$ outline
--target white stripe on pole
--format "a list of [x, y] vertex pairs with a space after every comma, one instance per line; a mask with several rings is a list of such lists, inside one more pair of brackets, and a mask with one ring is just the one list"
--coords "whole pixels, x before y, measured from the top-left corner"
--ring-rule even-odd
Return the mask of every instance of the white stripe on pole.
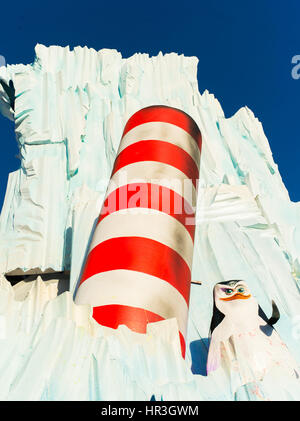
[[159, 242], [171, 248], [180, 254], [191, 270], [192, 266], [193, 248], [193, 242], [191, 237], [185, 226], [171, 216], [163, 212], [151, 209], [139, 208], [133, 208], [114, 212], [104, 218], [97, 226], [90, 247], [90, 251], [100, 243], [111, 238], [122, 237], [139, 237], [148, 238]]
[[177, 193], [181, 196], [192, 206], [197, 196], [196, 190], [191, 180], [183, 172], [172, 166], [167, 164], [155, 161], [144, 161], [140, 162], [137, 162], [130, 164], [116, 172], [111, 179], [106, 194], [106, 199], [110, 193], [118, 188], [127, 184], [138, 183], [152, 183], [169, 188]]

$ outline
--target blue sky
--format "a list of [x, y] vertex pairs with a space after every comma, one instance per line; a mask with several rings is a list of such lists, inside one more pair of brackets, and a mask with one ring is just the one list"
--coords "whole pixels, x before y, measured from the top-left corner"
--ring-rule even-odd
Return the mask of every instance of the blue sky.
[[[292, 57], [300, 53], [300, 0], [289, 0], [285, 2], [266, 0], [200, 0], [186, 1], [153, 0], [149, 2], [141, 1], [83, 1], [79, 2], [66, 0], [39, 1], [31, 0], [27, 2], [17, 0], [12, 3], [1, 4], [0, 22], [1, 26], [0, 52], [9, 64], [32, 63], [34, 56], [34, 46], [38, 43], [73, 47], [77, 45], [92, 47], [98, 50], [102, 48], [115, 48], [126, 58], [137, 52], [145, 52], [155, 56], [160, 50], [164, 53], [175, 52], [199, 57], [198, 73], [199, 89], [201, 94], [206, 88], [218, 98], [227, 117], [233, 115], [240, 107], [247, 105], [261, 121], [270, 143], [274, 158], [292, 200], [300, 201], [298, 165], [300, 153], [299, 131], [300, 101], [300, 81], [292, 78]], [[0, 116], [0, 136], [2, 147], [0, 166], [0, 207], [5, 194], [8, 172], [19, 168], [18, 151], [12, 123]]]

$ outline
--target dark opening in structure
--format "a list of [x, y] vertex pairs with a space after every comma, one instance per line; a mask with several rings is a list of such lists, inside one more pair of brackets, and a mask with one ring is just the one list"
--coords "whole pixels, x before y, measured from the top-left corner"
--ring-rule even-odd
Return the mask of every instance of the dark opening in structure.
[[37, 279], [38, 276], [40, 276], [42, 280], [46, 282], [58, 280], [57, 286], [58, 288], [58, 295], [64, 292], [69, 290], [70, 286], [70, 272], [52, 272], [50, 273], [46, 273], [24, 274], [6, 274], [5, 277], [11, 283], [12, 287], [22, 281], [25, 282], [31, 282]]

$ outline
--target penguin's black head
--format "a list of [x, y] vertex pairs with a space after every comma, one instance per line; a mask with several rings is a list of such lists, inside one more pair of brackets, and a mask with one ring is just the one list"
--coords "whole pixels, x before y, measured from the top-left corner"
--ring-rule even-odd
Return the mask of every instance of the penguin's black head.
[[[213, 297], [213, 313], [211, 322], [210, 327], [210, 332], [212, 335], [213, 330], [221, 323], [225, 316], [217, 307], [215, 303], [215, 297]], [[229, 280], [227, 281], [220, 282], [215, 285], [216, 288], [216, 285], [223, 285], [229, 287], [234, 288], [237, 283], [240, 282], [244, 282], [240, 280]], [[215, 289], [214, 287], [214, 291], [215, 293]]]
[[[247, 288], [247, 284], [242, 280], [230, 280], [217, 283], [214, 288], [213, 307], [213, 313], [210, 326], [210, 333], [212, 334], [213, 330], [221, 323], [225, 316], [217, 307], [215, 301], [215, 291], [217, 286], [223, 285], [226, 287], [225, 294], [232, 294], [232, 289], [237, 288], [238, 290], [239, 285], [236, 285], [240, 283]], [[268, 325], [272, 326], [280, 319], [280, 314], [278, 309], [274, 301], [272, 301], [272, 316], [269, 320], [266, 315], [263, 311], [259, 305], [258, 308], [258, 314]], [[244, 297], [247, 298], [247, 295]], [[228, 298], [225, 299], [228, 300]]]

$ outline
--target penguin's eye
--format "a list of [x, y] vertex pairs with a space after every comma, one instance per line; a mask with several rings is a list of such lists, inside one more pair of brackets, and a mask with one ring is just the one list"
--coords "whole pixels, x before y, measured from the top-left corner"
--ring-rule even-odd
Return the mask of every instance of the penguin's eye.
[[246, 290], [242, 287], [238, 288], [238, 290], [239, 293], [244, 293], [245, 291]]
[[233, 289], [228, 289], [230, 288], [226, 289], [225, 290], [225, 294], [230, 295], [233, 291]]

